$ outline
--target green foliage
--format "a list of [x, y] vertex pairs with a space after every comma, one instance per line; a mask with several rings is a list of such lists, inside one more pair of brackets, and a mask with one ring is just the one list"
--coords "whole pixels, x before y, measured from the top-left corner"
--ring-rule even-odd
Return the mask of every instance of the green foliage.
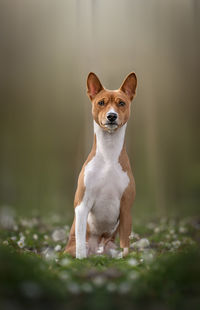
[[69, 226], [63, 225], [61, 219], [53, 217], [37, 218], [11, 218], [5, 217], [1, 219], [2, 228], [0, 232], [0, 288], [1, 308], [6, 310], [14, 308], [27, 309], [42, 309], [46, 308], [55, 309], [120, 309], [124, 308], [129, 309], [163, 308], [168, 309], [197, 309], [200, 304], [200, 251], [198, 245], [200, 229], [197, 219], [158, 219], [154, 221], [143, 223], [135, 223], [134, 230], [131, 235], [131, 250], [129, 255], [125, 258], [102, 256], [94, 256], [82, 260], [74, 259], [63, 253], [69, 232]]

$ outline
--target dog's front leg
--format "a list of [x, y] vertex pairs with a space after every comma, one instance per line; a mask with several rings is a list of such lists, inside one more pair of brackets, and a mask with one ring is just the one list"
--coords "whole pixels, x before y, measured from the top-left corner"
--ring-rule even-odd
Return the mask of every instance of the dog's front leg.
[[120, 242], [120, 246], [123, 250], [123, 257], [127, 256], [129, 252], [129, 242], [130, 242], [129, 238], [131, 231], [132, 224], [132, 220], [131, 215], [130, 208], [122, 208], [121, 212], [120, 213], [120, 217], [119, 232]]
[[86, 248], [86, 230], [87, 226], [88, 210], [84, 203], [83, 202], [75, 208], [76, 219], [75, 228], [76, 246], [76, 258], [82, 259], [83, 258], [87, 257]]

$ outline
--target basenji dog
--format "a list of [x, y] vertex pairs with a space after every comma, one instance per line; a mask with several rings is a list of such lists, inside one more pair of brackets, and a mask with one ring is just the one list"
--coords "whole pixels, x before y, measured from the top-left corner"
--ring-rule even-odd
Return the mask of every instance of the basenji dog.
[[125, 145], [125, 133], [130, 113], [131, 102], [135, 94], [137, 83], [137, 79], [135, 73], [131, 73], [127, 76], [119, 89], [115, 90], [108, 90], [103, 87], [99, 79], [92, 71], [88, 76], [87, 81], [87, 93], [92, 103], [92, 113], [94, 121], [94, 140], [92, 149], [86, 161], [83, 166], [78, 179], [78, 184], [74, 200], [75, 214], [68, 241], [65, 251], [75, 257], [81, 259], [93, 254], [108, 254], [117, 247], [114, 242], [117, 234], [119, 231], [120, 247], [123, 249], [122, 256], [126, 256], [129, 252], [129, 238], [132, 227], [131, 207], [135, 197], [135, 183]]

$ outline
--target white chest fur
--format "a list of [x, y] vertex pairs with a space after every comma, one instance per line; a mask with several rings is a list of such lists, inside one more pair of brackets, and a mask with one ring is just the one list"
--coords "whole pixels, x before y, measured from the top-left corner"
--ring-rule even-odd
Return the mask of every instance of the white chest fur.
[[102, 130], [100, 126], [94, 122], [94, 131], [96, 135], [97, 145], [96, 153], [92, 160], [85, 167], [84, 179], [85, 189], [86, 187], [84, 198], [84, 205], [88, 207], [89, 214], [88, 215], [88, 222], [90, 230], [93, 234], [112, 233], [118, 223], [120, 208], [120, 201], [124, 191], [128, 185], [129, 179], [127, 173], [123, 171], [119, 162], [119, 158], [122, 148], [123, 148], [126, 125], [111, 134]]

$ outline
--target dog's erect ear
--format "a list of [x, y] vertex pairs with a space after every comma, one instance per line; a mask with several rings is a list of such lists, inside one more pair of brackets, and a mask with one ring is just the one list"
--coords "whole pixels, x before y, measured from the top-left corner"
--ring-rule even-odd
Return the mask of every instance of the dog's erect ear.
[[93, 100], [98, 93], [102, 90], [104, 89], [101, 83], [96, 75], [92, 72], [90, 72], [87, 79], [87, 93], [91, 100]]
[[134, 72], [131, 73], [126, 77], [121, 86], [120, 89], [121, 90], [127, 95], [130, 100], [132, 100], [135, 94], [135, 92], [137, 84], [137, 78]]

